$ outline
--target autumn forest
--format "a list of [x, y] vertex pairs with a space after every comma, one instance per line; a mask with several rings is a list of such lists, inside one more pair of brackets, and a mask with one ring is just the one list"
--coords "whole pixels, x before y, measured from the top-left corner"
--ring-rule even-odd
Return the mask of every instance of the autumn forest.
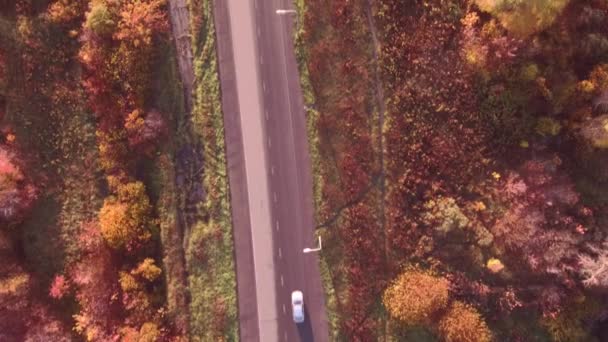
[[[234, 339], [237, 333], [234, 274], [225, 177], [221, 133], [217, 71], [215, 65], [213, 24], [208, 1], [190, 1], [194, 14], [184, 26], [197, 34], [184, 33], [186, 44], [182, 44], [194, 58], [194, 91], [181, 82], [167, 3], [163, 0], [103, 0], [13, 1], [0, 1], [0, 254], [0, 341], [173, 341]], [[201, 172], [201, 160], [210, 156], [205, 171]]]
[[[513, 341], [608, 342], [608, 0], [293, 0], [298, 15], [293, 36], [305, 103], [313, 178], [316, 231], [325, 243], [320, 262], [331, 341], [435, 341], [458, 342]], [[189, 0], [188, 33], [172, 20], [171, 0], [0, 0], [0, 341], [239, 341], [239, 328], [231, 214], [212, 0]], [[190, 64], [182, 64], [182, 55], [192, 56]], [[193, 81], [183, 77], [184, 70], [193, 73]]]
[[608, 196], [608, 29], [608, 2], [600, 0], [430, 0], [307, 1], [298, 1], [302, 20], [297, 36], [300, 66], [309, 109], [309, 125], [314, 163], [318, 229], [329, 245], [322, 259], [332, 339], [348, 341], [607, 341], [606, 294], [608, 287]]

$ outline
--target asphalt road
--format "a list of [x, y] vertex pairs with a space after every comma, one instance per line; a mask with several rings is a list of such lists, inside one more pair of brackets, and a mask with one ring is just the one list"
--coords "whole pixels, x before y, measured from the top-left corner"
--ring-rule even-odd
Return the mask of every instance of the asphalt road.
[[[275, 13], [277, 9], [291, 9], [290, 1], [278, 0], [254, 0], [256, 35], [259, 50], [258, 62], [263, 90], [263, 102], [267, 114], [265, 118], [266, 135], [270, 142], [268, 149], [268, 160], [271, 171], [269, 184], [274, 203], [271, 207], [272, 216], [275, 221], [274, 239], [276, 252], [275, 259], [280, 341], [328, 341], [328, 329], [324, 303], [324, 297], [318, 265], [318, 256], [314, 254], [303, 254], [302, 249], [306, 247], [315, 247], [313, 212], [311, 165], [309, 154], [304, 107], [292, 39], [293, 18], [289, 16], [280, 16]], [[305, 324], [299, 325], [294, 324], [291, 315], [290, 293], [294, 290], [301, 290], [304, 294], [306, 314]]]
[[[225, 122], [229, 176], [231, 186], [233, 222], [235, 233], [235, 244], [241, 337], [242, 341], [328, 341], [328, 329], [317, 255], [302, 253], [303, 247], [315, 247], [313, 213], [311, 168], [302, 98], [291, 36], [292, 18], [279, 16], [274, 12], [280, 8], [289, 8], [288, 2], [276, 0], [214, 0], [215, 18], [218, 42], [218, 54]], [[306, 322], [299, 325], [293, 324], [290, 300], [292, 290], [301, 290], [304, 294]]]

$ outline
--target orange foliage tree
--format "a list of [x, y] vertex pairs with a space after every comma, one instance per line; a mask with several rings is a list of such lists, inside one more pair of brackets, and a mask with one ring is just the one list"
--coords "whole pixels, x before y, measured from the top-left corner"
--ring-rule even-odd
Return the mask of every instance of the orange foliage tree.
[[22, 216], [22, 215], [31, 205], [36, 197], [36, 189], [26, 179], [20, 168], [16, 163], [16, 156], [7, 148], [0, 146], [0, 222], [13, 222]]
[[391, 316], [409, 325], [430, 323], [437, 313], [444, 309], [448, 303], [448, 296], [449, 282], [444, 278], [435, 275], [428, 271], [415, 268], [404, 271], [384, 293], [383, 302]]
[[167, 30], [168, 26], [165, 13], [161, 10], [165, 4], [165, 0], [151, 0], [147, 1], [137, 0], [129, 0], [123, 2], [120, 14], [117, 31], [114, 36], [116, 40], [128, 41], [136, 47], [142, 45], [151, 45], [152, 41], [153, 33]]
[[50, 21], [54, 23], [58, 23], [62, 24], [71, 22], [80, 17], [81, 17], [84, 12], [86, 5], [86, 1], [82, 0], [57, 0], [50, 5], [48, 9], [46, 14]]
[[446, 313], [441, 319], [439, 323], [439, 332], [447, 342], [488, 342], [492, 340], [491, 332], [483, 319], [476, 309], [459, 301], [454, 301]]

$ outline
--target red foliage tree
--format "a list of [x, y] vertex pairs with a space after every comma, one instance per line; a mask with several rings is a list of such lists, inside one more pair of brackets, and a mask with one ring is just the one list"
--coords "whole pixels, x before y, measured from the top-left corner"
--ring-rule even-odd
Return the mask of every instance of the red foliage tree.
[[95, 340], [110, 340], [116, 333], [122, 314], [119, 301], [118, 272], [109, 249], [105, 245], [96, 223], [92, 222], [84, 225], [82, 233], [79, 239], [83, 254], [80, 261], [73, 266], [69, 274], [72, 282], [75, 286], [76, 292], [76, 298], [82, 309], [75, 317], [76, 322], [75, 327], [76, 331]]
[[151, 110], [144, 116], [139, 110], [135, 110], [128, 115], [125, 121], [125, 126], [128, 136], [129, 144], [133, 150], [146, 152], [154, 148], [158, 140], [166, 131], [166, 126], [161, 113], [156, 110]]

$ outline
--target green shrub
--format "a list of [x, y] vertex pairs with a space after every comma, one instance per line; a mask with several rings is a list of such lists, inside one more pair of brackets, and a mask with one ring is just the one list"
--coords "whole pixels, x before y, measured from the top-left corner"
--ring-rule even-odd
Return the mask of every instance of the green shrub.
[[111, 35], [114, 31], [116, 27], [116, 23], [113, 18], [112, 14], [105, 3], [101, 1], [96, 1], [98, 2], [94, 2], [90, 10], [87, 14], [86, 19], [84, 26], [96, 34], [100, 36], [107, 36]]
[[561, 130], [561, 124], [557, 120], [547, 117], [541, 117], [537, 122], [536, 128], [536, 132], [544, 136], [554, 136], [558, 135]]

